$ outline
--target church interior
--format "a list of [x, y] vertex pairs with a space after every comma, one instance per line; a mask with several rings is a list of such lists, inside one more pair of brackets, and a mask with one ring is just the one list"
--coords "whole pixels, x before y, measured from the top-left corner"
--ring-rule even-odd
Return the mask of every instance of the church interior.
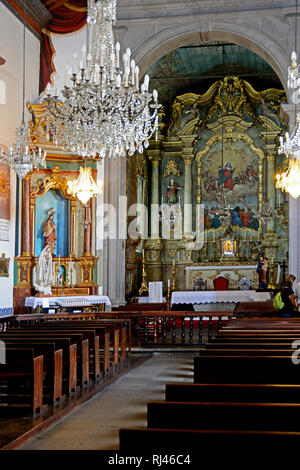
[[298, 0], [228, 1], [133, 0], [1, 0], [0, 11], [0, 450], [109, 450], [108, 464], [126, 464], [126, 455], [165, 456], [163, 461], [152, 460], [152, 465], [189, 465], [200, 457], [197, 453], [218, 449], [225, 452], [233, 444], [246, 451], [252, 446], [268, 454], [277, 443], [282, 452], [300, 444], [298, 351], [300, 336], [300, 110], [299, 106], [300, 70], [296, 57], [300, 49]]

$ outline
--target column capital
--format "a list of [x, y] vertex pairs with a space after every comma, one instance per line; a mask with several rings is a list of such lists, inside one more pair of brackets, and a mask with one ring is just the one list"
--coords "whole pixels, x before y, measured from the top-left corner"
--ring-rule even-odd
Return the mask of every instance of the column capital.
[[154, 167], [158, 167], [160, 162], [160, 157], [158, 156], [150, 156], [148, 157], [151, 162], [153, 168]]
[[267, 150], [266, 157], [268, 162], [272, 162], [275, 161], [277, 153], [277, 151], [276, 144], [272, 145], [267, 145]]
[[183, 158], [182, 156], [184, 163], [184, 165], [189, 166], [192, 164], [193, 160], [193, 155], [191, 155], [185, 154], [184, 156], [183, 154]]

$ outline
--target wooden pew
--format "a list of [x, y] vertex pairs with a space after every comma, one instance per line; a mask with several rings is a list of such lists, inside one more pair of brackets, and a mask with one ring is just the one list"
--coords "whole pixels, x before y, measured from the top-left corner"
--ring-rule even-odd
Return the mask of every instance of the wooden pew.
[[35, 342], [46, 343], [50, 341], [54, 343], [57, 349], [62, 349], [63, 353], [63, 365], [62, 369], [63, 391], [62, 389], [63, 395], [71, 394], [76, 391], [77, 387], [77, 344], [75, 343], [71, 344], [70, 338], [68, 338], [53, 336], [49, 337], [48, 335], [45, 337], [33, 334], [26, 335], [28, 334], [19, 333], [15, 329], [16, 333], [4, 335], [5, 333], [1, 334], [0, 337], [3, 341], [17, 341], [20, 345], [25, 344], [31, 345]]
[[239, 348], [228, 348], [220, 349], [222, 348], [210, 349], [204, 349], [198, 354], [202, 357], [223, 356], [221, 357], [242, 356], [286, 356], [291, 358], [294, 350], [289, 347], [288, 349], [256, 349], [252, 348], [248, 349], [243, 348], [237, 349]]
[[60, 331], [60, 332], [48, 330], [48, 331], [37, 329], [39, 328], [26, 329], [21, 328], [19, 329], [8, 329], [5, 334], [8, 335], [14, 335], [17, 331], [18, 335], [30, 336], [34, 336], [36, 338], [46, 338], [49, 340], [54, 337], [63, 338], [69, 338], [71, 342], [77, 344], [77, 382], [78, 386], [83, 388], [87, 386], [89, 382], [89, 340], [84, 338], [84, 334], [82, 332], [78, 332]]
[[43, 356], [35, 356], [34, 349], [18, 348], [10, 348], [5, 350], [6, 358], [6, 364], [0, 364], [0, 415], [10, 415], [15, 413], [23, 415], [37, 416], [43, 409]]
[[218, 430], [261, 431], [300, 432], [300, 404], [272, 403], [237, 403], [203, 402], [172, 402], [156, 401], [147, 403], [147, 426], [150, 428], [158, 428]]
[[289, 357], [275, 356], [266, 357], [256, 356], [216, 357], [194, 357], [194, 383], [230, 383], [235, 384], [239, 383], [276, 384], [300, 384], [300, 368], [293, 364]]
[[166, 401], [203, 402], [237, 402], [270, 403], [300, 403], [300, 385], [252, 384], [215, 384], [171, 383], [167, 383], [165, 387], [165, 397]]
[[[115, 328], [114, 324], [101, 322], [87, 321], [81, 322], [77, 321], [71, 322], [66, 321], [60, 322], [51, 321], [44, 323], [37, 323], [35, 329], [42, 331], [68, 331], [79, 332], [85, 335], [85, 339], [89, 339], [90, 349], [91, 369], [95, 371], [95, 375], [90, 378], [97, 381], [100, 377], [100, 365], [99, 361], [100, 353], [100, 341], [103, 352], [103, 367], [104, 375], [106, 376], [114, 374], [119, 366], [119, 329]], [[110, 364], [110, 360], [109, 345], [112, 344], [113, 350], [112, 364]], [[30, 330], [34, 327], [26, 325], [22, 325], [21, 330]], [[105, 335], [108, 331], [109, 336]], [[15, 330], [19, 331], [20, 327]]]
[[217, 339], [205, 345], [205, 350], [214, 349], [251, 349], [249, 348], [258, 349], [288, 349], [292, 350], [293, 339], [287, 338], [270, 338], [273, 340], [269, 342], [269, 338], [258, 338], [256, 341], [256, 338], [240, 338], [231, 338]]
[[[105, 358], [104, 360], [105, 364], [104, 371], [106, 375], [109, 373], [110, 369], [109, 361], [107, 355], [109, 352], [105, 346], [105, 342], [107, 342], [107, 338], [106, 333], [109, 333], [109, 344], [112, 344], [113, 349], [112, 364], [112, 372], [114, 373], [120, 365], [119, 356], [119, 339], [120, 331], [112, 322], [98, 322], [93, 321], [89, 322], [85, 321], [72, 321], [54, 322], [41, 323], [36, 326], [39, 330], [52, 330], [63, 331], [68, 330], [84, 332], [88, 331], [95, 335], [93, 336], [89, 336], [89, 343], [91, 348], [91, 356], [95, 358], [93, 369], [96, 371], [94, 378], [96, 380], [100, 378], [100, 356], [99, 352], [100, 348], [100, 341], [104, 352], [105, 352]], [[25, 329], [30, 328], [25, 325]]]
[[257, 349], [261, 348], [262, 349], [279, 348], [286, 349], [291, 348], [292, 341], [289, 339], [272, 338], [273, 342], [268, 339], [261, 338], [255, 339], [257, 338], [234, 338], [230, 339], [225, 337], [224, 339], [216, 340], [212, 342], [205, 345], [205, 349], [212, 349], [221, 348], [219, 349], [228, 348], [252, 348]]
[[17, 339], [6, 339], [8, 340], [3, 340], [5, 345], [6, 350], [18, 348], [20, 347], [33, 350], [36, 357], [39, 356], [44, 356], [43, 365], [44, 370], [43, 391], [43, 396], [44, 404], [52, 405], [63, 400], [62, 379], [63, 353], [62, 349], [57, 349], [54, 343], [48, 342], [39, 342], [30, 340], [25, 342]]
[[[195, 451], [195, 459], [193, 455], [190, 456], [191, 462], [202, 460], [200, 456], [208, 456], [215, 462], [217, 457], [221, 460], [221, 464], [228, 463], [232, 464], [234, 455], [229, 456], [229, 450], [233, 447], [240, 449], [235, 458], [240, 459], [240, 451], [246, 454], [248, 463], [250, 456], [249, 449], [253, 449], [252, 457], [256, 460], [263, 456], [267, 456], [270, 463], [270, 456], [274, 455], [274, 448], [276, 448], [276, 457], [290, 455], [293, 449], [298, 449], [300, 442], [300, 432], [294, 432], [241, 431], [172, 429], [141, 428], [123, 429], [119, 429], [120, 454], [130, 455], [138, 449], [139, 451], [156, 457], [156, 454], [161, 455], [173, 455], [173, 466], [181, 465], [190, 452]], [[185, 466], [189, 467], [187, 461]], [[158, 459], [154, 463], [159, 463]]]
[[[38, 316], [36, 315], [16, 316], [15, 324], [21, 327], [29, 323], [31, 325], [45, 325], [52, 324], [66, 325], [87, 327], [87, 326], [104, 327], [110, 332], [112, 344], [117, 346], [118, 338], [115, 339], [115, 329], [119, 329], [120, 355], [116, 365], [116, 360], [118, 356], [116, 350], [116, 346], [113, 354], [115, 367], [126, 366], [129, 364], [130, 353], [131, 349], [131, 320], [126, 318], [122, 319], [108, 318], [90, 318], [82, 319], [82, 315], [72, 315], [70, 320], [70, 315], [64, 314], [55, 314], [53, 315], [42, 315]], [[93, 315], [92, 311], [89, 315]], [[88, 315], [86, 312], [84, 315]]]

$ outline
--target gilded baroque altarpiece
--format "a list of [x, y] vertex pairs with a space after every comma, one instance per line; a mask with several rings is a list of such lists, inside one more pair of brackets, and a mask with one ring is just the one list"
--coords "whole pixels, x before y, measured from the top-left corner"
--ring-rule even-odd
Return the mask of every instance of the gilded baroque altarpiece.
[[[279, 117], [280, 104], [286, 100], [284, 91], [276, 89], [257, 91], [246, 81], [234, 76], [229, 76], [217, 81], [203, 94], [190, 93], [176, 97], [173, 103], [169, 120], [165, 120], [162, 111], [158, 140], [152, 140], [145, 155], [148, 159], [149, 201], [148, 207], [150, 227], [144, 242], [148, 281], [163, 280], [167, 286], [167, 278], [171, 279], [173, 260], [176, 265], [176, 286], [180, 289], [192, 289], [199, 280], [207, 281], [207, 287], [212, 288], [213, 279], [227, 268], [230, 288], [237, 288], [237, 283], [246, 273], [254, 288], [258, 286], [255, 267], [261, 251], [276, 265], [286, 258], [288, 242], [288, 202], [285, 195], [275, 187], [275, 173], [286, 164], [277, 153], [279, 138], [285, 131], [285, 125]], [[160, 207], [158, 223], [151, 215], [151, 203], [158, 203]], [[260, 217], [267, 205], [275, 216], [265, 220]], [[230, 208], [230, 216], [222, 217], [220, 210], [225, 202]], [[241, 265], [248, 266], [247, 271], [234, 268]], [[201, 266], [215, 266], [214, 269], [201, 270]], [[186, 268], [192, 266], [193, 270], [186, 276]], [[128, 293], [133, 287], [132, 283], [126, 286]], [[203, 232], [200, 238], [198, 234], [200, 227]]]

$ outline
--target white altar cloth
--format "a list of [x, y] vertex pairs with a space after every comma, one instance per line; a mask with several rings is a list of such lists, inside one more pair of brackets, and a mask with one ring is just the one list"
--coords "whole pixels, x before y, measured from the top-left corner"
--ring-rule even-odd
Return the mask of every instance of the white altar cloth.
[[45, 308], [56, 305], [64, 307], [75, 307], [88, 306], [96, 304], [103, 304], [111, 306], [111, 302], [108, 296], [95, 296], [92, 295], [88, 296], [74, 296], [52, 297], [25, 297], [25, 307], [35, 308], [38, 306]]
[[270, 299], [270, 292], [257, 292], [253, 290], [227, 290], [225, 291], [176, 291], [172, 293], [171, 298], [171, 305], [176, 304], [194, 304], [226, 302], [255, 301], [265, 301]]
[[[142, 296], [144, 297], [140, 297], [136, 298], [138, 299], [138, 303], [151, 303], [149, 299], [149, 296]], [[165, 303], [166, 301], [166, 297], [162, 297], [162, 298], [161, 302], [157, 302], [160, 303]]]

